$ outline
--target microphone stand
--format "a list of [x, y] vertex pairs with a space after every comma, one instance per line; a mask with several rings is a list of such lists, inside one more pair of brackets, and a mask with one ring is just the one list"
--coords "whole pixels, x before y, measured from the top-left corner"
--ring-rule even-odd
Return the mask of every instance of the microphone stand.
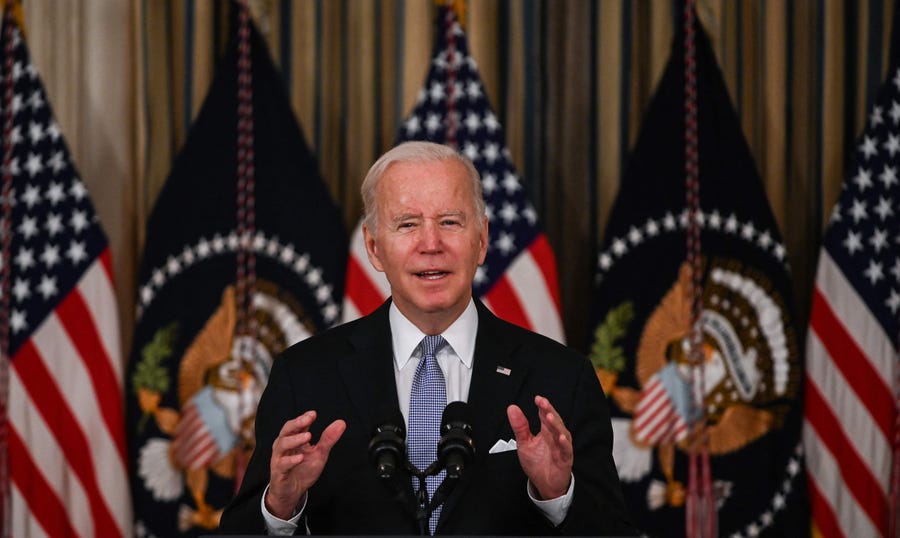
[[419, 529], [419, 534], [425, 536], [430, 535], [428, 523], [432, 514], [436, 508], [445, 501], [448, 493], [455, 484], [458, 477], [447, 476], [435, 492], [434, 498], [429, 500], [426, 478], [440, 473], [443, 469], [439, 461], [435, 461], [423, 471], [420, 470], [406, 459], [406, 470], [418, 479], [419, 486], [415, 494], [416, 505], [415, 514]]

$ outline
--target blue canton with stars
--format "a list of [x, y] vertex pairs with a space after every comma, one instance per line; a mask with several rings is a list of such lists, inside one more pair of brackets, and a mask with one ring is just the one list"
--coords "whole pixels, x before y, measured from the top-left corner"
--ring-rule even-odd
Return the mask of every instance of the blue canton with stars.
[[[446, 8], [441, 8], [438, 20], [443, 22], [437, 29], [438, 37], [425, 86], [420, 92], [413, 112], [400, 129], [397, 143], [419, 140], [448, 144], [448, 124], [456, 125], [455, 137], [458, 150], [472, 160], [481, 176], [490, 234], [487, 254], [484, 264], [478, 268], [474, 281], [474, 293], [479, 296], [488, 292], [520, 252], [529, 246], [539, 234], [536, 211], [527, 199], [521, 180], [513, 165], [502, 128], [489, 103], [475, 62], [469, 53], [466, 36], [460, 27], [454, 13]], [[452, 94], [448, 85], [451, 76], [453, 80]], [[452, 57], [448, 54], [452, 42], [454, 49]], [[448, 37], [447, 25], [453, 38]]]
[[898, 178], [898, 165], [900, 161], [900, 69], [897, 69], [890, 80], [881, 89], [858, 145], [848, 177], [844, 182], [838, 204], [834, 208], [823, 246], [841, 268], [845, 276], [865, 302], [886, 333], [896, 338], [900, 329], [898, 318], [900, 311], [900, 214], [900, 188]]
[[[12, 175], [12, 221], [10, 301], [10, 356], [14, 357], [18, 349], [75, 285], [90, 265], [107, 246], [107, 240], [99, 225], [93, 206], [72, 162], [69, 151], [53, 116], [44, 88], [30, 59], [19, 29], [14, 28], [12, 77], [14, 93], [11, 104], [14, 117], [10, 138], [13, 148], [10, 170]], [[2, 85], [5, 89], [7, 73], [3, 72]]]

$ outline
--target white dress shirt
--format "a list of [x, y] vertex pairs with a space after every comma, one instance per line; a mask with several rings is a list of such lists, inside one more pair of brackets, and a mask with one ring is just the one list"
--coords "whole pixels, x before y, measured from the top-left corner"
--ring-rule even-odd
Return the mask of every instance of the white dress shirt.
[[[448, 344], [438, 349], [435, 357], [443, 373], [446, 385], [447, 402], [467, 401], [471, 381], [478, 322], [478, 316], [474, 301], [470, 299], [467, 309], [441, 335]], [[414, 376], [421, 354], [419, 344], [426, 335], [404, 316], [392, 301], [389, 310], [389, 322], [391, 328], [395, 378], [400, 409], [404, 419], [408, 422], [411, 389]], [[574, 481], [573, 475], [566, 495], [555, 499], [538, 500], [529, 481], [526, 489], [529, 497], [539, 510], [555, 525], [559, 525], [565, 518], [573, 497]], [[288, 520], [282, 520], [272, 515], [266, 508], [264, 491], [261, 506], [268, 533], [272, 535], [292, 535], [297, 526], [306, 504], [306, 494], [302, 499], [294, 516]]]

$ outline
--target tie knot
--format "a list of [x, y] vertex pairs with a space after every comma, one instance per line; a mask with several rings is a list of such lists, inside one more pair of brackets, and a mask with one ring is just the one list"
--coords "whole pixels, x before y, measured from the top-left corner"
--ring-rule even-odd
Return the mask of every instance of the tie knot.
[[426, 356], [434, 357], [437, 350], [441, 348], [446, 342], [441, 335], [430, 335], [424, 337], [420, 345], [422, 350], [423, 357], [428, 357]]

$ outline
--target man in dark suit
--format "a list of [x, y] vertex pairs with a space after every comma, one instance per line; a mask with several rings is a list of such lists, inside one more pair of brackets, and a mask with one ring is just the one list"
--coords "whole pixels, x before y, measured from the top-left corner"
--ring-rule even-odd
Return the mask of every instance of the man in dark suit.
[[[363, 232], [369, 258], [376, 270], [386, 273], [393, 297], [370, 315], [289, 347], [275, 362], [256, 415], [256, 448], [239, 493], [223, 515], [220, 530], [233, 533], [416, 534], [422, 529], [438, 534], [631, 534], [612, 454], [612, 432], [605, 398], [589, 361], [556, 342], [499, 320], [471, 296], [476, 267], [483, 262], [489, 240], [479, 177], [471, 162], [448, 147], [413, 141], [396, 147], [376, 161], [361, 187], [367, 214]], [[419, 456], [418, 435], [436, 437], [421, 409], [430, 406], [436, 379], [441, 407], [448, 401], [466, 400], [474, 413], [473, 438], [477, 453], [450, 494], [421, 528], [410, 507], [378, 478], [368, 458], [367, 447], [373, 431], [384, 418], [401, 414], [409, 424], [410, 459]], [[430, 444], [426, 459], [434, 459], [434, 444]], [[406, 481], [407, 497], [412, 497], [412, 483]]]

